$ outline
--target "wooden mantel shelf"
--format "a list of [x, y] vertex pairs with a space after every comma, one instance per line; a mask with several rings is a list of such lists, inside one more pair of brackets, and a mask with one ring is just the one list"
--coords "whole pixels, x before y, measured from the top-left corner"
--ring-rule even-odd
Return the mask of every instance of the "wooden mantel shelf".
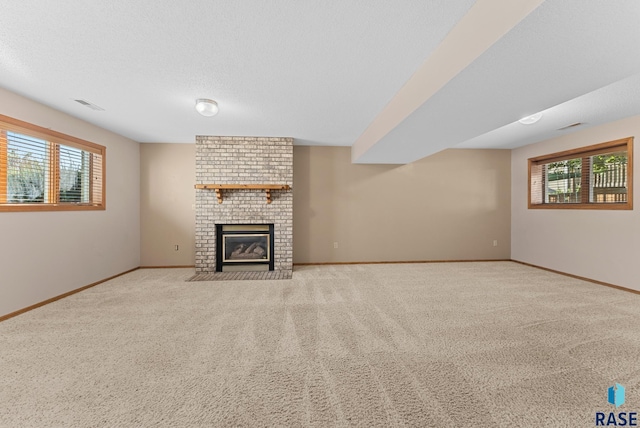
[[218, 203], [221, 204], [223, 200], [222, 195], [222, 190], [227, 189], [249, 189], [264, 190], [266, 194], [267, 205], [271, 203], [271, 190], [290, 190], [290, 186], [285, 184], [195, 184], [195, 189], [208, 189], [215, 190]]

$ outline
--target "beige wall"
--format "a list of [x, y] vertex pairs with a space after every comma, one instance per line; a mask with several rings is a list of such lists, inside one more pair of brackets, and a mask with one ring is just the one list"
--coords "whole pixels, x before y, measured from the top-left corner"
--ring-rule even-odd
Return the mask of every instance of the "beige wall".
[[617, 285], [640, 290], [640, 265], [637, 260], [640, 253], [640, 216], [638, 212], [640, 177], [637, 150], [633, 160], [636, 166], [634, 176], [635, 186], [634, 197], [636, 209], [629, 211], [575, 210], [527, 210], [527, 158], [590, 145], [640, 134], [640, 115], [630, 118], [595, 127], [514, 150], [512, 156], [512, 255], [513, 259]]
[[[195, 144], [169, 144], [156, 143], [152, 144], [141, 144], [140, 172], [141, 202], [141, 266], [177, 266], [194, 265], [195, 255], [195, 192], [194, 185], [196, 181], [195, 172]], [[174, 249], [178, 245], [178, 252]]]
[[[346, 147], [316, 147], [294, 146], [294, 262], [326, 262], [475, 259], [502, 259], [510, 257], [510, 152], [503, 150], [449, 150], [406, 166], [356, 165], [350, 163], [350, 149]], [[194, 215], [193, 210], [195, 173], [194, 144], [143, 144], [141, 151], [141, 185], [142, 265], [193, 265]], [[175, 243], [181, 243], [180, 252], [172, 251]], [[190, 247], [182, 253], [182, 243]], [[493, 247], [493, 239], [498, 240], [498, 247]]]
[[[350, 147], [312, 147], [296, 146], [294, 150], [294, 263], [329, 262], [486, 259], [504, 259], [510, 257], [510, 152], [505, 150], [447, 150], [405, 166], [373, 165], [357, 165], [350, 162]], [[493, 240], [498, 240], [498, 247], [493, 247]]]
[[47, 128], [100, 144], [107, 147], [106, 196], [107, 209], [103, 211], [65, 212], [0, 212], [0, 316], [13, 312], [53, 297], [139, 266], [140, 248], [139, 221], [139, 164], [139, 144], [123, 137], [0, 88], [0, 113]]

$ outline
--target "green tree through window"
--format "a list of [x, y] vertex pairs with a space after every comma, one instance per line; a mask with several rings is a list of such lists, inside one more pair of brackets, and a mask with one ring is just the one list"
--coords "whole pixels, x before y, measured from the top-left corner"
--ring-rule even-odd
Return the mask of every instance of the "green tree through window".
[[7, 136], [8, 159], [7, 161], [7, 201], [10, 203], [42, 203], [45, 199], [45, 169], [47, 146], [45, 141], [8, 131]]

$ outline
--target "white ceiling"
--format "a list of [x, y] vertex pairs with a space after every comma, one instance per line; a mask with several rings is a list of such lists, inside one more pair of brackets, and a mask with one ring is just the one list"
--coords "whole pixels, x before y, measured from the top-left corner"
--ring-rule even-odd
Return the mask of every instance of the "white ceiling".
[[[312, 1], [280, 0], [262, 1], [192, 0], [188, 2], [137, 0], [43, 2], [39, 0], [3, 0], [0, 15], [0, 86], [140, 142], [193, 143], [196, 135], [294, 136], [297, 144], [355, 145], [374, 124], [385, 120], [403, 87], [452, 36], [463, 34], [471, 47], [501, 20], [508, 20], [506, 9], [514, 0], [388, 0]], [[630, 0], [546, 0], [527, 0], [531, 8], [506, 26], [510, 29], [460, 72], [456, 73], [414, 110], [407, 113], [388, 132], [368, 140], [354, 162], [407, 163], [449, 147], [512, 148], [640, 112], [640, 45], [640, 1]], [[219, 102], [220, 114], [210, 119], [198, 115], [194, 108], [195, 98], [213, 98]], [[518, 118], [544, 109], [543, 120], [531, 127], [514, 123]], [[72, 100], [81, 98], [105, 109], [96, 112]], [[577, 122], [586, 123], [562, 132], [556, 129]], [[474, 11], [493, 10], [491, 18]], [[455, 61], [456, 51], [445, 57]]]

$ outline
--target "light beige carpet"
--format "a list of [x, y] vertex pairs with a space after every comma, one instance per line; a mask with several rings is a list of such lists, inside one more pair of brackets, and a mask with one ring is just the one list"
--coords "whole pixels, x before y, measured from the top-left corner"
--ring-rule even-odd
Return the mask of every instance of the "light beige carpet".
[[607, 401], [607, 388], [617, 382], [626, 387], [626, 402], [618, 411], [640, 411], [640, 296], [572, 279], [510, 262], [301, 267], [295, 270], [292, 281], [185, 282], [193, 273], [192, 269], [139, 270], [0, 324], [0, 427], [111, 427], [338, 426], [501, 427], [594, 427], [595, 412], [616, 410]]

